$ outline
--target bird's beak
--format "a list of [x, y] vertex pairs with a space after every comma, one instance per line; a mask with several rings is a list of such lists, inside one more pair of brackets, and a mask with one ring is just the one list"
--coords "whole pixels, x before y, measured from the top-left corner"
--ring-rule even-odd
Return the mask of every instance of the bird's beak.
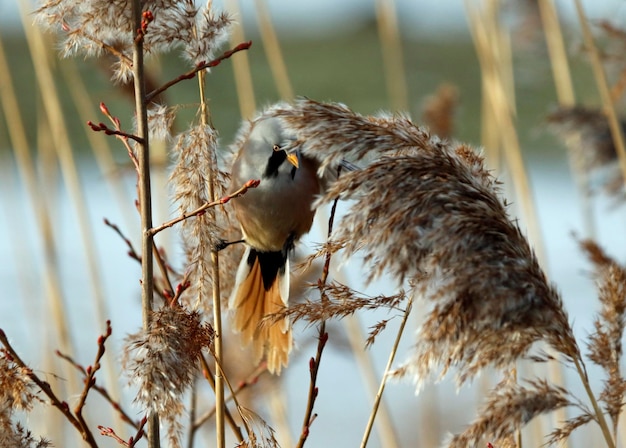
[[295, 168], [299, 168], [299, 164], [297, 155], [294, 153], [287, 153], [287, 159]]

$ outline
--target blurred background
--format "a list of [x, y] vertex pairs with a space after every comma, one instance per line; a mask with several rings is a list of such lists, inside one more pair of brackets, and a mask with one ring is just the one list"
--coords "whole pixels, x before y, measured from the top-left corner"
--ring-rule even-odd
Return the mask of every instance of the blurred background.
[[[560, 25], [575, 104], [598, 109], [602, 104], [573, 1], [491, 0], [306, 1], [214, 1], [214, 7], [232, 12], [239, 20], [230, 45], [252, 39], [252, 48], [215, 68], [206, 82], [213, 123], [224, 146], [230, 143], [242, 117], [250, 117], [251, 111], [292, 96], [341, 102], [363, 115], [387, 111], [409, 113], [416, 123], [435, 127], [431, 112], [436, 105], [446, 104], [448, 136], [484, 150], [489, 165], [504, 183], [503, 192], [512, 204], [510, 210], [528, 235], [550, 279], [559, 287], [577, 334], [583, 339], [592, 329], [591, 318], [598, 305], [587, 264], [573, 235], [593, 237], [620, 261], [626, 244], [624, 206], [616, 197], [582, 194], [564, 144], [548, 130], [547, 116], [565, 101], [554, 78], [555, 57], [546, 44], [541, 3], [553, 5]], [[106, 318], [113, 322], [110, 354], [117, 354], [125, 336], [141, 327], [139, 265], [128, 257], [125, 244], [102, 220], [115, 222], [139, 248], [138, 219], [134, 211], [135, 177], [120, 143], [90, 131], [86, 120], [103, 121], [97, 105], [102, 101], [126, 124], [132, 123], [132, 99], [126, 89], [111, 84], [106, 60], [59, 59], [57, 38], [33, 27], [34, 4], [24, 0], [2, 0], [0, 7], [0, 99], [0, 285], [0, 325], [24, 360], [45, 377], [58, 377], [71, 396], [79, 391], [69, 378], [75, 374], [53, 355], [59, 347], [85, 364], [91, 363]], [[349, 345], [343, 324], [334, 326], [320, 372], [320, 393], [308, 446], [358, 446], [370, 410], [371, 392], [364, 368]], [[477, 403], [495, 380], [487, 377], [457, 393], [450, 380], [429, 387], [416, 397], [411, 383], [390, 384], [384, 394], [398, 446], [438, 446], [448, 432], [458, 432], [475, 417]], [[582, 3], [598, 45], [610, 83], [616, 83], [623, 68], [626, 38], [606, 29], [626, 29], [626, 2], [622, 0], [589, 0]], [[298, 436], [308, 388], [308, 358], [314, 355], [314, 344], [302, 342], [301, 353], [283, 375], [286, 428]], [[169, 158], [165, 144], [154, 153], [155, 224], [168, 220], [174, 213], [167, 188]], [[164, 101], [182, 105], [174, 128], [181, 132], [197, 112], [197, 84], [181, 83], [166, 92]], [[399, 321], [395, 319], [368, 353], [372, 378], [380, 379]], [[150, 78], [158, 85], [189, 69], [186, 62], [175, 54], [148, 63]], [[35, 412], [26, 423], [33, 432], [76, 446], [80, 443], [59, 431], [53, 416]], [[167, 249], [173, 265], [183, 260], [175, 232], [163, 232], [156, 242]], [[125, 405], [131, 402], [122, 380], [116, 377], [119, 360], [112, 356], [112, 365], [103, 374], [103, 382], [114, 381]], [[555, 424], [551, 416], [528, 429], [529, 446], [540, 446], [536, 434], [549, 432]], [[576, 432], [570, 446], [594, 446], [599, 433], [593, 428]], [[388, 314], [368, 313], [350, 322], [362, 333]], [[323, 224], [305, 240], [302, 250], [307, 254], [323, 239]], [[414, 341], [410, 329], [404, 336], [397, 362], [403, 360]], [[395, 446], [376, 432], [369, 446]], [[562, 376], [576, 388], [577, 378], [545, 369], [540, 374]], [[358, 279], [359, 270], [349, 264], [342, 276]], [[111, 416], [97, 414], [98, 424], [115, 425]], [[388, 291], [389, 286], [380, 281], [366, 291]], [[603, 374], [591, 368], [591, 375], [599, 386]], [[498, 107], [490, 92], [505, 99]], [[115, 446], [114, 442], [102, 439], [102, 446]]]

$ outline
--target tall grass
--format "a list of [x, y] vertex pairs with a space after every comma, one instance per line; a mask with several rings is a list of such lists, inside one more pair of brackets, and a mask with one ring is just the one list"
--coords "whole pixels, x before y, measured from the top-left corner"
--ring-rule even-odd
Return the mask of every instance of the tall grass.
[[[0, 446], [316, 446], [321, 439], [336, 443], [330, 409], [346, 400], [332, 381], [356, 382], [336, 366], [354, 356], [369, 389], [349, 388], [358, 399], [340, 422], [356, 446], [405, 446], [444, 442], [448, 447], [573, 445], [582, 427], [593, 428], [593, 447], [624, 444], [620, 421], [626, 382], [621, 374], [626, 268], [591, 238], [579, 241], [581, 258], [587, 256], [597, 283], [598, 311], [589, 337], [580, 339], [566, 309], [566, 299], [548, 279], [543, 235], [524, 152], [513, 29], [505, 26], [499, 1], [466, 2], [466, 12], [480, 72], [481, 93], [435, 79], [440, 88], [424, 102], [423, 123], [404, 114], [414, 104], [409, 81], [412, 54], [400, 27], [394, 2], [376, 2], [379, 88], [397, 113], [365, 113], [324, 95], [321, 101], [293, 97], [307, 91], [289, 60], [315, 57], [301, 41], [292, 53], [275, 27], [265, 1], [257, 1], [258, 23], [276, 98], [286, 100], [257, 110], [269, 97], [255, 92], [259, 44], [251, 44], [230, 13], [239, 13], [238, 1], [227, 2], [228, 14], [188, 0], [155, 3], [62, 0], [41, 3], [35, 26], [23, 21], [39, 94], [41, 129], [48, 129], [57, 165], [75, 215], [88, 278], [82, 287], [85, 304], [68, 303], [65, 299], [63, 244], [55, 228], [64, 218], [44, 198], [55, 185], [39, 174], [43, 164], [10, 63], [0, 44], [1, 115], [16, 166], [36, 221], [50, 318], [30, 323], [28, 316], [9, 316], [27, 321], [30, 329], [51, 326], [60, 351], [43, 371], [20, 342], [0, 329]], [[291, 303], [260, 325], [291, 321], [298, 345], [281, 376], [269, 374], [264, 360], [259, 365], [242, 339], [230, 330], [227, 305], [242, 248], [228, 243], [241, 237], [230, 203], [259, 185], [258, 178], [229, 187], [232, 158], [242, 148], [256, 119], [277, 118], [284, 132], [293, 137], [290, 146], [320, 166], [326, 189], [316, 203], [322, 235], [317, 250], [296, 252]], [[547, 41], [546, 65], [551, 64], [560, 109], [549, 121], [575, 153], [594, 151], [571, 165], [589, 174], [622, 162], [621, 128], [589, 20], [577, 1], [580, 24], [599, 88], [601, 112], [577, 107], [558, 14], [549, 0], [538, 2]], [[97, 227], [89, 217], [94, 205], [87, 193], [70, 123], [80, 123], [124, 222]], [[132, 104], [86, 88], [75, 61], [57, 61], [40, 28], [51, 32], [65, 56], [96, 57], [105, 64], [114, 84], [132, 92]], [[119, 237], [120, 252], [139, 270], [121, 274], [134, 280], [141, 305], [113, 299], [106, 294], [121, 295], [119, 278], [106, 277], [97, 242], [102, 230]], [[462, 134], [458, 118], [467, 96], [482, 96], [486, 161], [476, 146], [456, 140]], [[453, 379], [459, 389], [481, 375], [489, 376], [474, 418], [444, 399], [424, 404], [425, 396], [439, 398]], [[212, 100], [215, 78], [226, 79], [243, 121], [231, 146], [220, 140], [223, 111]], [[82, 341], [88, 330], [75, 327], [74, 308], [93, 308], [99, 335], [89, 345]], [[166, 192], [150, 181], [154, 173], [164, 173], [154, 145], [165, 145], [171, 164]], [[415, 411], [440, 415], [435, 428], [416, 427]], [[153, 204], [172, 204], [172, 219], [163, 223], [154, 218]], [[110, 316], [137, 313], [126, 337]], [[623, 170], [606, 191], [616, 197], [623, 193]], [[415, 385], [416, 396], [398, 397], [399, 381]], [[564, 383], [561, 368], [575, 373], [576, 384]], [[521, 435], [530, 421], [556, 415]], [[506, 196], [513, 198], [520, 220], [511, 214]], [[121, 159], [127, 175], [111, 177]], [[512, 182], [513, 190], [501, 187], [500, 176]], [[365, 335], [357, 317], [372, 324]], [[119, 389], [119, 376], [131, 389]], [[36, 411], [44, 423], [35, 429]]]

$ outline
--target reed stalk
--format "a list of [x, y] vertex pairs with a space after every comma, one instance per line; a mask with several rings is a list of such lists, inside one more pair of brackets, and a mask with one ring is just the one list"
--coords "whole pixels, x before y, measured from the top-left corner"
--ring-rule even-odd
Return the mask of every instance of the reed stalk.
[[[214, 354], [217, 365], [221, 365], [223, 358], [223, 334], [220, 282], [219, 255], [216, 249], [211, 249], [212, 289], [213, 314], [214, 318], [213, 323], [213, 327], [217, 335], [214, 342]], [[223, 448], [226, 442], [225, 433], [225, 414], [224, 373], [221, 368], [217, 368], [214, 376], [215, 382], [216, 418], [216, 442], [218, 447]], [[198, 73], [198, 84], [200, 100], [200, 111], [201, 123], [206, 126], [210, 124], [210, 114], [205, 94], [205, 72], [203, 71]], [[213, 201], [217, 200], [218, 196], [216, 192], [216, 179], [214, 179], [214, 174], [217, 169], [217, 158], [214, 151], [212, 152], [213, 158], [212, 162], [215, 170], [209, 170], [208, 177], [208, 189], [209, 198]], [[212, 208], [208, 210], [210, 220], [215, 221], [215, 210]]]
[[[359, 372], [364, 380], [367, 392], [371, 399], [375, 400], [380, 387], [377, 382], [373, 363], [368, 351], [364, 350], [365, 340], [360, 325], [360, 321], [357, 316], [349, 316], [344, 319], [344, 324], [353, 356], [354, 356]], [[389, 409], [385, 401], [381, 401], [378, 406], [377, 417], [375, 421], [376, 427], [380, 438], [381, 446], [388, 448], [394, 448], [399, 446]]]
[[612, 98], [610, 89], [602, 63], [599, 52], [595, 43], [591, 29], [580, 0], [575, 0], [575, 5], [585, 44], [590, 54], [592, 70], [596, 81], [603, 108], [608, 120], [611, 133], [618, 157], [619, 166], [626, 183], [626, 151], [624, 135]]
[[[249, 59], [247, 53], [243, 52], [242, 56], [233, 59], [233, 66], [236, 88], [238, 96], [240, 111], [241, 116], [245, 119], [251, 119], [255, 112], [256, 108], [256, 103]], [[230, 40], [233, 45], [246, 41], [242, 23], [238, 23], [233, 26]], [[228, 0], [226, 3], [229, 10], [234, 16], [241, 16], [241, 12], [239, 4], [239, 0]]]
[[255, 4], [257, 13], [257, 18], [262, 40], [278, 93], [281, 99], [288, 101], [294, 99], [294, 94], [292, 86], [276, 32], [271, 19], [267, 4], [267, 0], [255, 0]]
[[404, 329], [412, 308], [412, 304], [413, 296], [411, 296], [408, 301], [405, 308], [404, 315], [397, 333], [393, 346], [389, 355], [388, 361], [383, 374], [378, 391], [376, 395], [372, 409], [360, 446], [362, 448], [366, 447], [371, 433], [379, 406], [381, 402], [387, 380], [393, 364]]
[[403, 53], [395, 4], [394, 0], [376, 0], [376, 13], [379, 36], [381, 43], [384, 69], [388, 95], [392, 109], [400, 111], [409, 111], [409, 95], [405, 71]]
[[[556, 9], [553, 0], [539, 0], [538, 4], [548, 51], [558, 102], [561, 107], [573, 107], [576, 101], [571, 72], [568, 61], [564, 38]], [[596, 233], [592, 204], [588, 192], [588, 176], [586, 171], [575, 164], [573, 158], [569, 156], [570, 169], [578, 186], [579, 196], [581, 204], [584, 231], [589, 238], [593, 238]]]
[[[135, 100], [136, 134], [141, 140], [135, 147], [138, 164], [138, 197], [141, 222], [142, 285], [141, 292], [143, 329], [147, 333], [151, 327], [154, 294], [153, 259], [153, 235], [150, 231], [152, 227], [152, 210], [150, 176], [150, 151], [144, 71], [144, 55], [142, 25], [142, 0], [132, 0], [133, 37], [133, 65], [132, 65]], [[147, 435], [149, 448], [160, 448], [160, 430], [159, 415], [155, 412], [151, 412], [148, 417], [148, 424]]]

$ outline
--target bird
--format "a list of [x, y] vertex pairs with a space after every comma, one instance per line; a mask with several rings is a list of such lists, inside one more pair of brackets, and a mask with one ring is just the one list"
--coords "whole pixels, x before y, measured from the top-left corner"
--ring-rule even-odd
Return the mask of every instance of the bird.
[[244, 343], [252, 345], [253, 355], [257, 364], [265, 355], [268, 371], [279, 375], [282, 368], [287, 366], [293, 343], [290, 321], [286, 317], [277, 322], [262, 322], [266, 316], [280, 311], [288, 304], [289, 288], [289, 256], [298, 240], [311, 229], [315, 214], [314, 202], [323, 187], [317, 174], [318, 164], [315, 160], [303, 156], [297, 148], [295, 136], [287, 132], [280, 118], [272, 116], [261, 116], [252, 122], [248, 135], [244, 138], [231, 170], [231, 188], [232, 192], [251, 179], [259, 179], [261, 184], [232, 201], [235, 215], [239, 223], [246, 248], [237, 271], [234, 288], [229, 300], [233, 329], [241, 335]]

